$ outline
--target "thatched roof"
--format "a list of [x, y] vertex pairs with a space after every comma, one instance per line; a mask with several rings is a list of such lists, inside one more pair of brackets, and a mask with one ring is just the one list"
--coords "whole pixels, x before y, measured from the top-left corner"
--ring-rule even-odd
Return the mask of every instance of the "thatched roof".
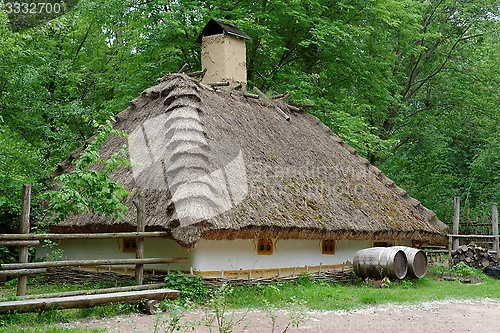
[[[411, 239], [423, 241], [442, 240], [446, 227], [433, 212], [423, 206], [345, 143], [317, 118], [305, 112], [293, 112], [284, 104], [278, 106], [290, 116], [289, 122], [268, 101], [247, 98], [236, 92], [213, 90], [184, 75], [169, 75], [158, 85], [146, 90], [125, 110], [117, 115], [115, 127], [128, 132], [129, 156], [134, 166], [115, 171], [112, 179], [126, 186], [130, 193], [123, 203], [129, 207], [127, 214], [130, 221], [119, 219], [108, 219], [91, 214], [72, 216], [53, 229], [60, 232], [89, 231], [134, 231], [136, 210], [132, 202], [141, 193], [146, 197], [146, 230], [166, 230], [182, 245], [191, 246], [201, 238], [212, 239], [224, 239], [270, 237], [284, 239]], [[101, 156], [108, 157], [123, 146], [126, 140], [122, 138], [110, 138], [101, 149]], [[66, 172], [71, 166], [71, 160], [79, 155], [81, 148], [59, 166], [58, 172]]]

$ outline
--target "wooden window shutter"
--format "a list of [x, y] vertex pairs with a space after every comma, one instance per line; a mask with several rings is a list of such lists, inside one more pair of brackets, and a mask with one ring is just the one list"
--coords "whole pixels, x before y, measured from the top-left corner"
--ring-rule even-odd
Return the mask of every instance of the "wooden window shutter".
[[123, 252], [136, 252], [136, 238], [124, 238], [123, 241]]
[[258, 255], [271, 255], [273, 252], [273, 240], [271, 239], [259, 239], [258, 242], [257, 247], [257, 251]]
[[336, 243], [335, 240], [327, 239], [329, 240], [322, 240], [322, 254], [327, 254], [331, 255], [335, 254], [336, 247]]

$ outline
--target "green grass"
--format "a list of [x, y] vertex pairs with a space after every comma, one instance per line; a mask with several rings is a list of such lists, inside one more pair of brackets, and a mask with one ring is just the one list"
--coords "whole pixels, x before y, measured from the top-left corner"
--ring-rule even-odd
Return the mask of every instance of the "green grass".
[[[103, 318], [134, 313], [140, 313], [138, 302], [133, 303], [124, 303], [80, 309], [53, 310], [28, 313], [15, 313], [0, 315], [0, 333], [15, 332], [52, 332], [56, 333], [65, 332], [77, 332], [73, 329], [56, 327], [53, 325], [63, 323], [69, 323], [75, 321], [93, 317], [98, 318]], [[103, 332], [103, 330], [85, 330], [84, 332]], [[51, 331], [47, 331], [50, 327]], [[83, 332], [80, 328], [79, 332]]]
[[[391, 282], [388, 287], [376, 288], [355, 277], [350, 283], [331, 283], [319, 281], [312, 281], [306, 277], [292, 283], [278, 283], [267, 285], [250, 286], [229, 288], [229, 292], [224, 297], [226, 303], [230, 308], [263, 309], [275, 308], [288, 309], [297, 307], [303, 310], [348, 310], [366, 306], [391, 303], [396, 304], [421, 302], [452, 299], [476, 299], [489, 298], [500, 299], [500, 280], [493, 279], [486, 276], [480, 271], [462, 267], [458, 267], [453, 270], [438, 266], [430, 266], [430, 272], [423, 279]], [[0, 332], [52, 332], [56, 333], [69, 332], [104, 332], [100, 330], [77, 330], [55, 326], [60, 323], [66, 323], [91, 317], [102, 318], [139, 312], [140, 304], [136, 302], [131, 304], [115, 304], [82, 309], [55, 310], [42, 312], [0, 315]], [[28, 291], [32, 293], [65, 291], [77, 287], [69, 284], [56, 286], [32, 280], [33, 284], [28, 286]], [[438, 278], [438, 274], [444, 272], [450, 272], [458, 276], [479, 275], [482, 280], [480, 284], [468, 284], [458, 281], [446, 281]], [[12, 286], [0, 287], [0, 293], [3, 299], [11, 293]], [[185, 288], [190, 288], [188, 283]], [[84, 289], [90, 289], [88, 285]]]
[[500, 298], [500, 281], [487, 278], [480, 284], [474, 285], [464, 284], [458, 281], [439, 281], [430, 277], [426, 277], [417, 281], [411, 282], [406, 281], [394, 282], [387, 288], [377, 288], [364, 284], [353, 286], [342, 284], [324, 283], [311, 281], [307, 283], [281, 284], [256, 288], [244, 287], [234, 289], [230, 299], [230, 306], [240, 308], [263, 308], [267, 302], [276, 307], [284, 307], [294, 299], [300, 299], [307, 308], [313, 310], [348, 310], [368, 305], [391, 303], [410, 303], [441, 300], [453, 298], [461, 299], [490, 298]]
[[[42, 277], [29, 278], [27, 282], [27, 295], [34, 295], [46, 293], [54, 293], [79, 290], [89, 290], [122, 286], [121, 284], [110, 282], [105, 282], [93, 283], [87, 282], [79, 284], [67, 282], [50, 283], [45, 277], [41, 276]], [[17, 283], [17, 279], [13, 279], [0, 285], [0, 300], [16, 300]]]
[[[91, 317], [102, 318], [134, 313], [139, 313], [140, 302], [130, 303], [112, 304], [104, 306], [96, 306], [89, 308], [42, 311], [29, 313], [12, 313], [0, 315], [0, 333], [22, 332], [39, 333], [66, 333], [77, 332], [92, 333], [103, 332], [103, 330], [95, 329], [73, 329], [54, 326], [55, 324], [66, 323]], [[49, 283], [45, 278], [30, 278], [27, 284], [27, 295], [34, 295], [48, 293], [55, 293], [69, 291], [107, 288], [119, 286], [115, 283], [85, 283], [81, 284], [69, 283]], [[17, 279], [13, 279], [0, 285], [0, 300], [16, 300]]]
[[[358, 279], [349, 284], [341, 283], [330, 283], [301, 279], [294, 283], [278, 283], [272, 285], [234, 288], [231, 295], [228, 299], [230, 306], [237, 308], [250, 308], [254, 309], [263, 308], [268, 304], [274, 307], [283, 308], [295, 300], [300, 300], [307, 310], [348, 310], [370, 305], [393, 303], [400, 304], [452, 299], [463, 299], [500, 298], [500, 281], [486, 276], [479, 270], [471, 270], [472, 275], [479, 275], [482, 279], [481, 284], [468, 284], [458, 281], [447, 281], [437, 278], [437, 274], [448, 269], [437, 267], [431, 267], [429, 274], [422, 279], [391, 282], [388, 287], [376, 288]], [[461, 274], [453, 271], [454, 274]]]

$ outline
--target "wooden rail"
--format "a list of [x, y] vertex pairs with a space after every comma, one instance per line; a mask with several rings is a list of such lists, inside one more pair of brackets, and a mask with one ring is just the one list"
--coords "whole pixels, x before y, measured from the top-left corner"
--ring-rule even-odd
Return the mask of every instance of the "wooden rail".
[[[0, 246], [36, 246], [40, 244], [39, 240], [21, 240], [17, 241], [0, 241]], [[0, 236], [1, 238], [1, 234]]]
[[102, 289], [82, 290], [78, 290], [62, 292], [41, 294], [34, 295], [20, 296], [19, 300], [37, 299], [46, 298], [52, 298], [83, 295], [100, 294], [118, 292], [122, 292], [143, 290], [154, 289], [159, 289], [164, 287], [166, 285], [163, 283], [157, 283], [153, 284], [145, 284], [137, 286], [130, 286], [107, 288]]
[[[17, 296], [22, 296], [26, 295], [26, 284], [28, 275], [45, 273], [48, 267], [81, 266], [112, 265], [135, 265], [136, 284], [140, 286], [143, 282], [143, 272], [145, 264], [157, 264], [166, 263], [166, 264], [187, 262], [187, 258], [144, 258], [144, 238], [148, 237], [165, 237], [169, 234], [163, 231], [145, 232], [145, 208], [144, 197], [140, 194], [138, 200], [133, 202], [137, 208], [137, 232], [103, 233], [83, 233], [61, 234], [50, 233], [46, 234], [29, 234], [30, 225], [29, 220], [30, 210], [31, 186], [26, 184], [23, 187], [23, 199], [20, 230], [20, 234], [0, 234], [0, 245], [5, 246], [19, 246], [20, 250], [19, 263], [5, 264], [0, 264], [0, 275], [18, 276]], [[28, 263], [28, 246], [38, 245], [41, 240], [80, 239], [114, 239], [116, 238], [136, 238], [136, 258], [132, 259], [115, 259], [81, 260], [49, 261]]]
[[48, 268], [51, 267], [78, 266], [108, 265], [117, 265], [132, 264], [139, 265], [150, 264], [173, 263], [183, 263], [187, 262], [187, 258], [145, 258], [137, 259], [132, 258], [128, 259], [108, 259], [86, 260], [75, 260], [53, 261], [49, 261], [26, 263], [22, 263], [0, 264], [0, 270], [25, 269]]
[[451, 234], [446, 235], [449, 237], [458, 238], [482, 238], [489, 239], [493, 239], [497, 236], [491, 235], [469, 235]]

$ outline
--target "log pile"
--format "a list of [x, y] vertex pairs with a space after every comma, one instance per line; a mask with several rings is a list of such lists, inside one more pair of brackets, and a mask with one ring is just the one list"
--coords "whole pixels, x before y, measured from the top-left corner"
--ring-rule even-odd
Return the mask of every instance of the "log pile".
[[475, 243], [471, 243], [468, 245], [462, 245], [456, 250], [452, 252], [451, 264], [454, 265], [460, 262], [463, 262], [469, 266], [475, 268], [482, 268], [491, 265], [495, 266], [499, 264], [499, 259], [497, 255], [493, 255], [488, 252], [488, 250], [476, 245]]

